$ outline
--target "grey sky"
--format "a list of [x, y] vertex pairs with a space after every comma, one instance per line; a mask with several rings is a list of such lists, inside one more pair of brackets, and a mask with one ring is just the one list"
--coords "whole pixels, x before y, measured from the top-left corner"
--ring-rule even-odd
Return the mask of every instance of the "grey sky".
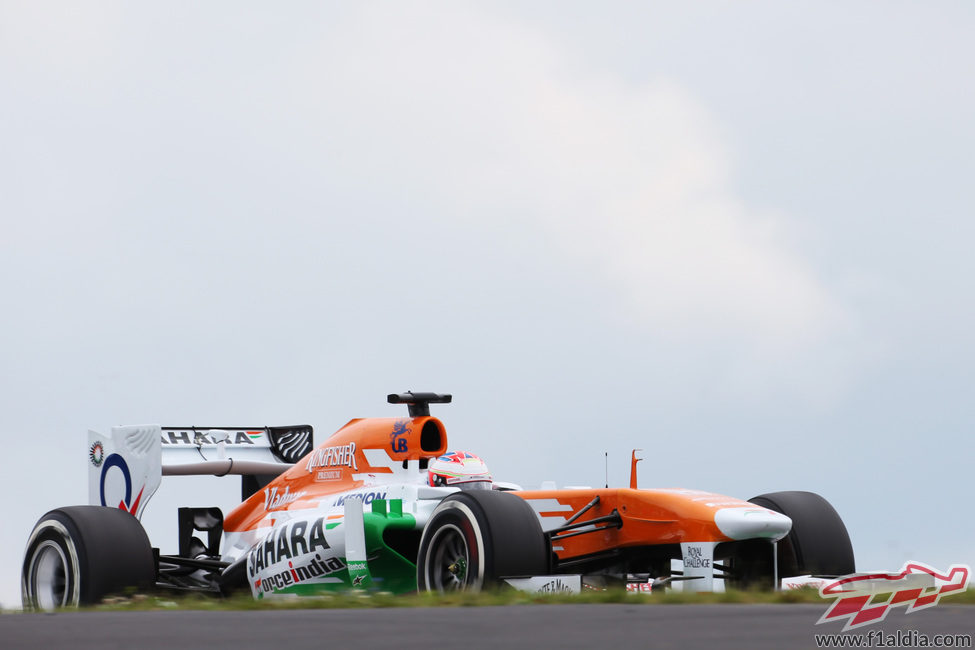
[[[896, 569], [907, 558], [939, 565], [975, 561], [975, 525], [966, 513], [974, 444], [971, 437], [973, 240], [973, 10], [965, 3], [701, 3], [679, 9], [664, 3], [545, 3], [293, 4], [272, 9], [257, 3], [65, 4], [0, 3], [0, 290], [5, 308], [0, 381], [10, 468], [3, 479], [12, 503], [0, 542], [0, 605], [18, 605], [20, 560], [29, 529], [43, 511], [85, 501], [85, 430], [125, 423], [244, 425], [311, 423], [319, 442], [351, 417], [400, 414], [382, 399], [388, 391], [414, 389], [453, 392], [455, 403], [439, 409], [453, 446], [479, 452], [499, 478], [524, 483], [601, 484], [608, 451], [611, 483], [625, 484], [629, 449], [644, 448], [641, 485], [697, 487], [747, 498], [768, 490], [807, 489], [826, 495], [847, 521], [861, 568]], [[236, 484], [167, 481], [145, 516], [151, 537], [165, 548], [175, 546], [175, 505], [233, 505]]]

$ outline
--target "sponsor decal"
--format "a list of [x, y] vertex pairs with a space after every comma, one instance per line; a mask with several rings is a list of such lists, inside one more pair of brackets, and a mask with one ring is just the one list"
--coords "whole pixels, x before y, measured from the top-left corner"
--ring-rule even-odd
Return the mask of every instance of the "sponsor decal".
[[102, 441], [96, 441], [89, 447], [89, 459], [94, 467], [100, 467], [104, 459], [104, 447]]
[[348, 563], [348, 572], [352, 587], [363, 587], [368, 586], [371, 582], [371, 578], [367, 564], [361, 561], [354, 561]]
[[104, 461], [100, 477], [100, 501], [102, 506], [108, 507], [105, 491], [105, 486], [106, 478], [110, 469], [117, 468], [121, 473], [124, 481], [125, 489], [124, 497], [117, 505], [118, 508], [135, 515], [136, 513], [144, 491], [144, 484], [133, 502], [132, 500], [132, 482], [131, 473], [126, 462], [121, 455], [112, 453]]
[[631, 582], [626, 584], [626, 591], [632, 593], [652, 593], [653, 587], [652, 580], [647, 582], [641, 582], [637, 583]]
[[306, 470], [310, 473], [314, 472], [320, 468], [337, 467], [349, 467], [354, 471], [358, 472], [356, 456], [355, 457], [356, 446], [354, 441], [344, 445], [320, 448], [313, 451], [309, 456], [306, 465]]
[[[252, 578], [265, 569], [282, 562], [293, 560], [301, 556], [314, 553], [318, 550], [325, 551], [330, 548], [325, 536], [324, 516], [313, 521], [301, 520], [282, 526], [275, 532], [269, 535], [250, 551], [248, 558], [248, 572]], [[322, 556], [316, 556], [320, 562]], [[312, 573], [317, 576], [323, 573]], [[327, 569], [328, 561], [325, 561]]]
[[360, 498], [365, 506], [377, 499], [385, 500], [387, 493], [376, 491], [375, 492], [355, 493], [342, 495], [335, 500], [333, 504], [335, 506], [343, 506], [346, 500], [350, 498]]
[[290, 486], [286, 486], [282, 493], [277, 486], [265, 489], [265, 510], [270, 511], [282, 508], [297, 500], [306, 494], [306, 490], [293, 493], [290, 492]]
[[503, 578], [506, 583], [519, 590], [533, 594], [556, 593], [580, 593], [583, 588], [593, 588], [588, 585], [583, 585], [580, 575], [561, 575], [557, 576], [534, 576], [519, 578]]
[[782, 590], [795, 590], [814, 589], [817, 591], [825, 584], [832, 580], [821, 578], [815, 578], [811, 576], [795, 576], [780, 579], [780, 585]]
[[537, 593], [574, 593], [575, 590], [569, 585], [564, 582], [560, 579], [555, 579], [546, 583], [537, 589]]
[[[965, 591], [971, 569], [966, 565], [951, 565], [947, 571], [942, 573], [923, 563], [912, 561], [906, 563], [898, 573], [860, 573], [848, 575], [825, 583], [820, 587], [820, 596], [824, 598], [837, 598], [816, 624], [845, 620], [844, 631], [884, 621], [891, 608], [905, 606], [906, 615], [936, 605], [943, 596]], [[875, 597], [882, 594], [887, 596], [874, 603]]]
[[257, 579], [254, 583], [255, 589], [261, 596], [268, 592], [282, 590], [290, 586], [327, 575], [343, 569], [345, 565], [339, 558], [335, 557], [324, 559], [320, 554], [316, 554], [311, 560], [304, 564], [295, 565], [290, 560], [286, 570]]
[[[172, 430], [168, 431], [164, 431], [161, 436], [161, 444], [166, 445], [190, 445], [198, 447], [204, 445], [214, 445], [218, 444], [204, 432], [185, 430]], [[237, 431], [231, 434], [233, 441], [227, 440], [227, 444], [241, 445], [254, 445], [256, 440], [260, 439], [262, 432]]]
[[711, 559], [703, 557], [703, 549], [698, 546], [688, 546], [687, 550], [687, 554], [684, 558], [684, 566], [692, 568], [711, 568]]
[[316, 475], [315, 478], [316, 481], [333, 481], [342, 479], [342, 474], [341, 470], [336, 470], [319, 470]]
[[408, 451], [408, 442], [406, 437], [410, 432], [409, 426], [410, 420], [406, 419], [402, 419], [396, 421], [390, 434], [390, 447], [393, 452], [402, 453]]

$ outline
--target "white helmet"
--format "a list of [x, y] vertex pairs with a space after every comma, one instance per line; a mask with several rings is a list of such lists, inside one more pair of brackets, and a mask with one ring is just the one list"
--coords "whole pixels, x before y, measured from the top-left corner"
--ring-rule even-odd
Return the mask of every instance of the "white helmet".
[[468, 452], [461, 451], [457, 452], [448, 452], [430, 462], [428, 468], [428, 482], [430, 486], [439, 487], [457, 487], [463, 490], [492, 489], [492, 477], [485, 463], [477, 456]]

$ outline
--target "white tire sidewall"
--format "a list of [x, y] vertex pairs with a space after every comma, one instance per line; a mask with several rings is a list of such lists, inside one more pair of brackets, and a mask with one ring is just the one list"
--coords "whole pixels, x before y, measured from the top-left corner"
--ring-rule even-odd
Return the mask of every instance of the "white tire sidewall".
[[77, 606], [80, 602], [81, 573], [78, 550], [75, 541], [63, 523], [54, 519], [45, 519], [37, 524], [32, 532], [27, 545], [27, 551], [28, 557], [22, 577], [22, 596], [25, 607], [38, 601], [37, 593], [33, 593], [36, 583], [35, 576], [38, 554], [45, 546], [44, 541], [38, 540], [47, 533], [53, 533], [53, 542], [67, 556], [61, 555], [66, 561], [65, 571], [71, 575], [66, 576], [70, 581], [70, 591], [66, 595], [66, 606]]
[[[471, 508], [464, 503], [456, 500], [450, 500], [441, 503], [434, 511], [430, 519], [431, 523], [435, 522], [439, 514], [454, 510], [470, 523], [476, 546], [477, 555], [476, 580], [467, 585], [467, 589], [478, 590], [482, 588], [485, 577], [485, 549], [483, 532], [477, 518]], [[427, 538], [433, 534], [428, 523], [421, 539], [421, 548], [425, 548], [423, 560], [424, 571], [429, 571], [433, 545], [428, 542], [433, 541]]]

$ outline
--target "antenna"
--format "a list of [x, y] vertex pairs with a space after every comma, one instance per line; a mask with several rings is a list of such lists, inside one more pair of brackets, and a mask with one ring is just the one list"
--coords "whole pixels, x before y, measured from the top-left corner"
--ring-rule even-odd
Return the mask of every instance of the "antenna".
[[608, 452], [605, 452], [605, 487], [608, 488]]

